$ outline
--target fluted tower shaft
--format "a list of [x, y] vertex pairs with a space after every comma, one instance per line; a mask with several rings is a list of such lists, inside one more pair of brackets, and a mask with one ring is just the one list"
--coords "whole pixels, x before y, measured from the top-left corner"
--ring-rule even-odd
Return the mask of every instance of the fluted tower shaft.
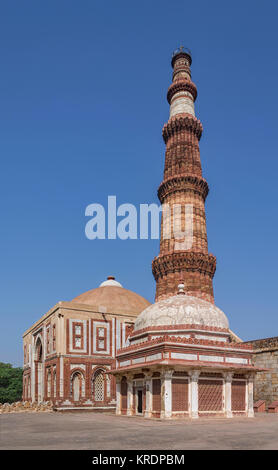
[[197, 89], [191, 78], [191, 53], [181, 48], [173, 54], [172, 62], [173, 72], [173, 79], [167, 94], [167, 99], [170, 105], [170, 116], [162, 131], [164, 141], [166, 145], [164, 176], [163, 180], [158, 189], [158, 197], [164, 208], [161, 225], [160, 253], [153, 261], [152, 266], [153, 274], [156, 281], [156, 301], [177, 293], [177, 284], [182, 280], [184, 281], [186, 294], [198, 297], [214, 303], [213, 288], [213, 278], [216, 267], [216, 258], [208, 252], [205, 207], [205, 201], [209, 190], [208, 185], [202, 174], [199, 146], [202, 130], [201, 122], [195, 117], [194, 103], [197, 97]]

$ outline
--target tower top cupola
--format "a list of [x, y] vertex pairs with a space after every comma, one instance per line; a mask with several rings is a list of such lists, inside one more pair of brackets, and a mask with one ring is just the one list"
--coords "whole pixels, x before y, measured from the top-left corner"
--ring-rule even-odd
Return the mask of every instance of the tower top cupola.
[[183, 47], [185, 46], [180, 46], [179, 48], [175, 50], [172, 54], [172, 59], [171, 64], [174, 69], [174, 65], [175, 61], [181, 58], [185, 58], [188, 62], [189, 67], [192, 63], [192, 55], [190, 49]]

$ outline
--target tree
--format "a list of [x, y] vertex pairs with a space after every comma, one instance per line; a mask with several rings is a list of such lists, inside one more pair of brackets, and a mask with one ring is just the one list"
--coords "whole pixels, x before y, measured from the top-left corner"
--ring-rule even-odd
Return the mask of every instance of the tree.
[[22, 379], [23, 371], [21, 367], [14, 368], [10, 363], [4, 363], [0, 362], [0, 403], [10, 403], [22, 400]]

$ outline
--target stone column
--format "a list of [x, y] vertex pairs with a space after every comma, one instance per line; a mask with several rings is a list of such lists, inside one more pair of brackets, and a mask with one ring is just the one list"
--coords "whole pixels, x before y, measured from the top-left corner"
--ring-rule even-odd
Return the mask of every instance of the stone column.
[[116, 376], [116, 415], [120, 415], [121, 413], [121, 376]]
[[172, 376], [174, 371], [172, 370], [166, 370], [161, 373], [161, 418], [171, 418], [172, 416]]
[[233, 374], [232, 372], [228, 372], [223, 374], [225, 379], [225, 410], [224, 408], [225, 415], [227, 418], [231, 418], [233, 417], [232, 410], [232, 401], [231, 397], [232, 391], [232, 382]]
[[198, 412], [198, 380], [200, 373], [200, 371], [196, 370], [191, 370], [193, 371], [189, 371], [190, 381], [190, 406], [189, 410], [190, 416], [192, 419], [196, 419], [199, 417]]
[[[41, 366], [41, 401], [44, 401], [45, 391], [45, 374], [46, 370], [45, 367], [45, 363], [47, 350], [46, 339], [46, 328], [44, 324], [43, 329], [43, 350]], [[50, 328], [49, 330], [49, 335], [50, 333]], [[49, 340], [50, 342], [50, 337]]]
[[32, 336], [32, 340], [31, 355], [31, 377], [31, 401], [34, 402], [35, 400], [35, 345], [34, 336]]
[[247, 386], [247, 416], [250, 417], [254, 417], [253, 398], [254, 380], [254, 374], [251, 373], [248, 377]]
[[60, 398], [63, 398], [64, 394], [64, 361], [62, 356], [60, 356], [59, 373], [59, 380], [60, 378], [59, 387], [59, 394]]
[[127, 415], [132, 415], [133, 413], [133, 375], [127, 375]]
[[152, 416], [152, 373], [148, 374], [145, 374], [146, 395], [146, 408], [143, 416], [148, 418]]

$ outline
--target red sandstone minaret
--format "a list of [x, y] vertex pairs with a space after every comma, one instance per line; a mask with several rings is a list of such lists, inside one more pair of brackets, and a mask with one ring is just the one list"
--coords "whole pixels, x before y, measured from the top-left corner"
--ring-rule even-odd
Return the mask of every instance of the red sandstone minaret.
[[[167, 99], [170, 105], [170, 116], [168, 122], [164, 125], [162, 133], [166, 145], [164, 178], [158, 189], [158, 196], [162, 205], [167, 205], [171, 212], [171, 230], [166, 237], [163, 226], [166, 222], [166, 217], [170, 220], [169, 216], [164, 213], [161, 228], [160, 254], [153, 260], [152, 267], [153, 274], [156, 281], [156, 301], [177, 293], [177, 287], [181, 279], [183, 279], [186, 294], [201, 298], [214, 303], [213, 288], [213, 278], [216, 267], [216, 259], [213, 255], [208, 253], [205, 208], [205, 201], [209, 190], [207, 182], [202, 176], [199, 146], [202, 130], [201, 122], [195, 117], [194, 105], [197, 95], [196, 85], [191, 80], [191, 72], [190, 68], [192, 61], [190, 51], [182, 47], [173, 53], [172, 61], [173, 73], [173, 80], [168, 90]], [[182, 209], [180, 213], [180, 228], [185, 237], [177, 240], [173, 232], [173, 219], [174, 209], [178, 203]], [[188, 244], [189, 239], [193, 242]]]

